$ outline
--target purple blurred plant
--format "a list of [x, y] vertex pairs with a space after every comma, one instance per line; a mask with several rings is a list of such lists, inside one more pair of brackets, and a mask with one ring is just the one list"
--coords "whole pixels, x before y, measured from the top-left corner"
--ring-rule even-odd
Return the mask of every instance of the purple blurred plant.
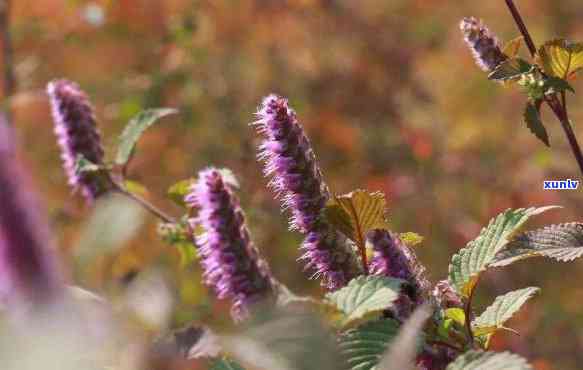
[[76, 83], [62, 79], [51, 81], [47, 86], [47, 92], [50, 98], [54, 125], [54, 131], [58, 139], [58, 143], [61, 148], [63, 164], [68, 177], [69, 184], [76, 190], [80, 189], [88, 202], [92, 202], [99, 196], [112, 189], [113, 185], [108, 175], [102, 171], [90, 171], [78, 172], [77, 162], [81, 157], [98, 166], [103, 166], [104, 154], [99, 133], [97, 129], [95, 116], [87, 95], [82, 91]]
[[491, 72], [502, 62], [508, 58], [501, 50], [497, 39], [481, 21], [473, 17], [465, 17], [460, 23], [460, 28], [464, 36], [464, 38], [474, 57], [478, 66], [486, 72]]
[[214, 288], [219, 299], [230, 298], [233, 302], [232, 314], [235, 320], [239, 321], [247, 317], [251, 306], [265, 299], [273, 298], [277, 284], [271, 273], [267, 264], [260, 256], [258, 251], [250, 239], [243, 212], [231, 187], [225, 180], [219, 170], [210, 168], [200, 172], [197, 180], [192, 186], [185, 200], [189, 207], [198, 210], [198, 215], [189, 219], [190, 226], [194, 229], [199, 227], [204, 231], [196, 237], [196, 243], [198, 247], [198, 252], [204, 272], [205, 283]]
[[394, 310], [394, 314], [396, 318], [402, 321], [408, 317], [416, 307], [423, 303], [427, 296], [430, 284], [425, 275], [425, 267], [419, 263], [413, 251], [406, 246], [397, 235], [389, 231], [380, 229], [369, 232], [368, 239], [373, 251], [373, 256], [370, 262], [370, 274], [385, 276], [404, 280], [409, 284], [396, 302]]
[[283, 210], [289, 210], [291, 214], [290, 221], [291, 228], [297, 230], [306, 236], [301, 248], [305, 253], [300, 259], [306, 262], [306, 268], [315, 271], [314, 277], [322, 277], [322, 284], [329, 290], [335, 290], [344, 286], [362, 271], [347, 239], [331, 228], [321, 217], [322, 211], [330, 197], [330, 193], [324, 181], [311, 145], [293, 110], [289, 107], [286, 99], [276, 95], [269, 95], [263, 101], [257, 115], [258, 119], [254, 124], [264, 138], [259, 150], [258, 158], [265, 163], [264, 172], [267, 177], [271, 177], [269, 185], [281, 201]]
[[5, 301], [9, 303], [16, 301], [23, 301], [35, 304], [47, 303], [58, 295], [62, 287], [62, 278], [57, 266], [56, 251], [45, 214], [33, 188], [28, 174], [15, 153], [14, 136], [4, 119], [0, 115], [0, 301]]

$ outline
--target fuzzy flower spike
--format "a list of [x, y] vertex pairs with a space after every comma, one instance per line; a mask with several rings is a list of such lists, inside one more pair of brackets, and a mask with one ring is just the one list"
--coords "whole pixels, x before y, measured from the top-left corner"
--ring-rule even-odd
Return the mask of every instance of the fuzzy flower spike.
[[321, 219], [320, 215], [330, 196], [329, 190], [325, 184], [310, 143], [296, 117], [295, 113], [288, 105], [287, 100], [276, 95], [270, 95], [265, 98], [257, 114], [259, 120], [253, 124], [264, 137], [260, 148], [259, 157], [265, 164], [264, 172], [266, 176], [271, 177], [270, 186], [281, 201], [283, 209], [287, 209], [291, 214], [290, 224], [291, 228], [299, 231], [306, 236], [302, 246], [305, 253], [301, 258], [306, 261], [306, 267], [315, 271], [315, 276], [323, 277], [323, 284], [330, 290], [335, 290], [344, 286], [354, 277], [360, 273], [360, 266], [347, 240]]
[[189, 193], [184, 199], [191, 208], [198, 209], [198, 216], [189, 220], [192, 227], [200, 227], [204, 230], [195, 240], [198, 247], [198, 252], [204, 272], [204, 279], [206, 284], [214, 288], [219, 299], [230, 298], [233, 302], [232, 315], [235, 320], [239, 321], [247, 317], [250, 306], [267, 298], [273, 298], [277, 284], [266, 263], [260, 256], [258, 251], [250, 239], [249, 232], [245, 224], [244, 215], [238, 200], [228, 183], [217, 169], [210, 168], [200, 172], [198, 179], [192, 186]]
[[416, 257], [414, 252], [402, 242], [398, 235], [386, 230], [372, 230], [367, 236], [368, 242], [371, 246], [373, 251], [373, 256], [370, 262], [370, 271], [372, 274], [401, 279], [408, 282], [409, 286], [396, 302], [395, 315], [397, 319], [406, 319], [416, 306], [422, 303], [428, 294], [430, 284], [425, 275], [425, 269], [419, 262]]
[[91, 202], [112, 188], [112, 183], [108, 176], [101, 172], [86, 172], [79, 174], [76, 169], [76, 161], [80, 155], [96, 165], [103, 165], [104, 152], [101, 145], [99, 133], [96, 126], [96, 121], [93, 110], [87, 96], [75, 83], [65, 80], [54, 80], [48, 84], [47, 89], [51, 104], [53, 118], [55, 126], [54, 130], [61, 148], [64, 167], [73, 190], [81, 190], [86, 199]]
[[465, 17], [460, 23], [460, 29], [464, 35], [464, 39], [471, 51], [479, 67], [486, 72], [491, 72], [502, 62], [508, 58], [501, 50], [497, 39], [481, 21], [473, 17]]

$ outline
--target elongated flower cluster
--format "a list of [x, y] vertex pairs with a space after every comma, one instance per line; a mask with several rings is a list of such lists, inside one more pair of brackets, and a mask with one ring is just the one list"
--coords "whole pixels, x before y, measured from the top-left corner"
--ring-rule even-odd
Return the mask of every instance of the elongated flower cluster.
[[23, 300], [35, 304], [46, 303], [58, 295], [62, 287], [61, 274], [57, 267], [54, 245], [49, 230], [48, 222], [38, 199], [30, 184], [30, 180], [24, 168], [14, 152], [14, 138], [11, 131], [4, 121], [0, 119], [0, 301], [10, 302]]
[[369, 266], [372, 274], [396, 278], [404, 280], [409, 283], [409, 288], [397, 301], [395, 305], [395, 316], [399, 319], [405, 319], [417, 305], [421, 304], [424, 300], [429, 283], [425, 275], [425, 269], [418, 261], [413, 251], [406, 246], [396, 234], [386, 230], [373, 230], [367, 235], [368, 243], [372, 246], [373, 254]]
[[464, 36], [464, 39], [471, 51], [479, 67], [486, 72], [491, 72], [502, 62], [508, 58], [501, 50], [497, 39], [481, 21], [473, 17], [465, 17], [460, 23], [460, 28]]
[[321, 219], [320, 215], [330, 196], [329, 190], [323, 180], [316, 158], [309, 141], [293, 110], [288, 105], [287, 99], [275, 95], [265, 97], [257, 114], [258, 120], [255, 124], [259, 131], [265, 138], [260, 147], [259, 157], [265, 164], [264, 172], [266, 176], [271, 177], [270, 186], [281, 201], [283, 209], [291, 212], [290, 226], [307, 236], [302, 245], [304, 255], [300, 258], [306, 261], [306, 268], [316, 271], [314, 276], [323, 278], [323, 285], [330, 290], [335, 290], [344, 286], [359, 273], [359, 266], [352, 250], [346, 239], [335, 231]]
[[189, 220], [192, 227], [200, 227], [205, 231], [195, 238], [204, 273], [205, 284], [214, 288], [219, 299], [230, 298], [233, 302], [232, 314], [235, 320], [242, 320], [247, 316], [250, 306], [273, 295], [277, 285], [266, 263], [260, 256], [258, 251], [250, 239], [249, 232], [245, 224], [244, 215], [237, 198], [218, 170], [213, 168], [200, 171], [198, 179], [192, 186], [185, 200], [190, 207], [198, 209], [198, 215]]
[[112, 184], [107, 175], [99, 171], [78, 173], [76, 166], [77, 158], [81, 156], [97, 165], [103, 165], [104, 152], [101, 145], [99, 133], [96, 126], [96, 121], [93, 110], [87, 96], [75, 83], [65, 80], [54, 80], [48, 84], [47, 89], [51, 104], [53, 118], [55, 127], [54, 131], [61, 149], [64, 168], [68, 176], [69, 183], [75, 190], [80, 189], [87, 200], [91, 203], [100, 195], [111, 189]]

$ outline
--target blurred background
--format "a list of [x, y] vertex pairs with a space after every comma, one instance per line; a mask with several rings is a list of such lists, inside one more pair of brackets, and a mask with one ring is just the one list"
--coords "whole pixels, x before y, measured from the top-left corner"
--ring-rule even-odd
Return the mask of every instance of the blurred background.
[[[312, 141], [331, 190], [342, 194], [357, 188], [383, 191], [388, 199], [391, 223], [397, 232], [413, 231], [426, 237], [417, 250], [433, 281], [446, 277], [449, 257], [477, 234], [490, 218], [506, 208], [557, 204], [565, 208], [537, 218], [530, 226], [580, 220], [583, 198], [579, 191], [543, 191], [543, 179], [581, 179], [559, 124], [549, 112], [542, 114], [551, 138], [552, 149], [545, 148], [524, 126], [521, 119], [525, 98], [517, 91], [489, 81], [475, 65], [457, 27], [462, 16], [481, 17], [503, 41], [519, 35], [502, 0], [484, 2], [432, 0], [217, 0], [207, 1], [185, 0], [13, 0], [10, 20], [14, 52], [12, 63], [16, 86], [8, 103], [27, 160], [48, 208], [64, 259], [71, 259], [92, 210], [71, 193], [61, 167], [44, 87], [50, 79], [64, 77], [78, 82], [93, 100], [106, 147], [115, 148], [117, 136], [130, 118], [144, 108], [176, 107], [181, 113], [166, 120], [143, 136], [128, 176], [148, 189], [144, 196], [177, 217], [183, 212], [164, 196], [168, 187], [209, 165], [231, 168], [240, 180], [242, 201], [257, 245], [271, 264], [276, 276], [299, 294], [321, 294], [316, 281], [309, 282], [296, 261], [301, 235], [287, 231], [287, 218], [267, 190], [256, 157], [257, 136], [249, 125], [263, 96], [273, 92], [289, 97]], [[495, 346], [523, 353], [540, 369], [578, 369], [583, 363], [583, 267], [580, 261], [568, 265], [533, 259], [486, 275], [478, 292], [477, 305], [486, 306], [495, 295], [529, 285], [543, 287], [542, 293], [509, 324], [523, 335], [500, 333], [495, 338]], [[178, 299], [172, 322], [177, 327], [192, 320], [219, 321], [228, 314], [228, 304], [215, 302], [200, 283], [199, 267], [180, 251], [159, 241], [156, 233], [157, 221], [149, 216], [129, 242], [97, 256], [83, 271], [83, 286], [97, 292], [128, 281], [141, 272], [155, 268], [165, 270]], [[558, 37], [583, 40], [583, 5], [580, 0], [525, 0], [517, 2], [536, 42]], [[583, 141], [581, 97], [573, 97], [569, 107], [577, 135]], [[572, 82], [576, 91], [583, 88], [579, 81]]]

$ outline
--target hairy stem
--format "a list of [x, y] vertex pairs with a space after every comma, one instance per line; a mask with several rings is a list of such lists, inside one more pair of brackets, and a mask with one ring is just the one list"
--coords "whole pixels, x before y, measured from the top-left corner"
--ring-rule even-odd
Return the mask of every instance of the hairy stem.
[[[10, 28], [10, 15], [11, 5], [10, 0], [0, 0], [0, 36], [1, 50], [3, 62], [3, 84], [2, 88], [4, 97], [7, 100], [14, 93], [16, 82], [13, 67], [13, 55], [12, 40]], [[5, 112], [9, 122], [11, 121], [11, 112], [8, 103], [5, 108]]]
[[[582, 175], [583, 175], [583, 155], [580, 147], [568, 117], [565, 93], [561, 92], [562, 104], [559, 100], [556, 94], [545, 97], [545, 101], [552, 110], [560, 122], [567, 138], [574, 156], [577, 162]], [[512, 0], [505, 0], [508, 7], [524, 39], [533, 58], [536, 56], [537, 52], [536, 47], [530, 34], [517, 8]]]

